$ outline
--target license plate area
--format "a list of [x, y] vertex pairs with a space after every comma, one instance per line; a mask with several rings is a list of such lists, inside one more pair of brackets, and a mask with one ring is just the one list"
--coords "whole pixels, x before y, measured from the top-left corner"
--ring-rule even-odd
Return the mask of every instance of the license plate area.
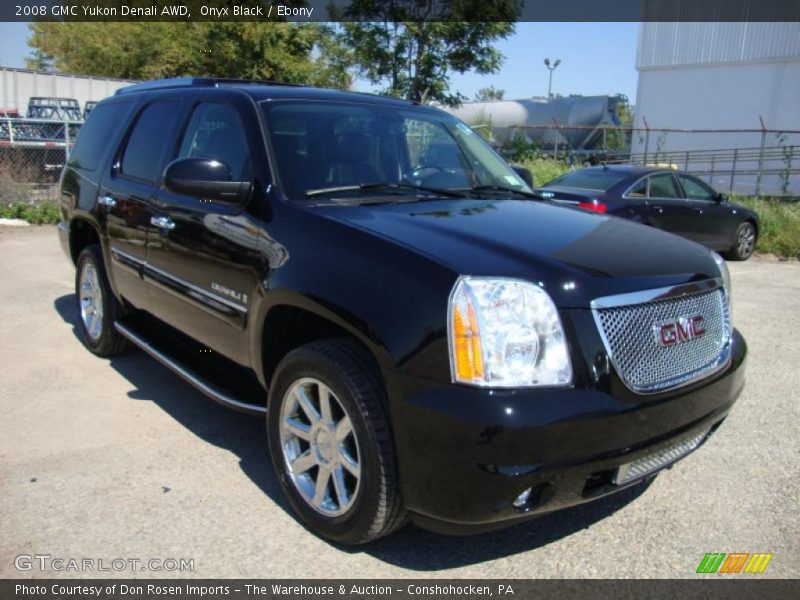
[[666, 446], [642, 456], [635, 460], [620, 466], [612, 478], [613, 485], [623, 485], [644, 477], [677, 461], [696, 449], [704, 440], [711, 429], [705, 429], [699, 432], [681, 438]]

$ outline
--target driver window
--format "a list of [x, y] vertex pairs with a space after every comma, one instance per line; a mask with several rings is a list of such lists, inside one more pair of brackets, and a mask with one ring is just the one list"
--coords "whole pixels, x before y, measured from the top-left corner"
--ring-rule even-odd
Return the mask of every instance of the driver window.
[[685, 194], [688, 199], [709, 201], [715, 201], [716, 197], [715, 193], [703, 184], [691, 178], [685, 176], [679, 175], [680, 180], [684, 190]]
[[218, 103], [201, 103], [195, 109], [182, 141], [178, 158], [205, 158], [214, 159], [227, 164], [234, 181], [248, 181], [251, 177], [247, 142], [236, 112], [231, 106]]

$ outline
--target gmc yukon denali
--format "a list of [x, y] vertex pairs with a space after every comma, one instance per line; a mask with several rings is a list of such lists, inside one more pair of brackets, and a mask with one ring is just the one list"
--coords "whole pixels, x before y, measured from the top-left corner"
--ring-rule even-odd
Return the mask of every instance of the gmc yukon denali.
[[136, 345], [219, 403], [266, 417], [266, 441], [280, 484], [297, 514], [315, 533], [340, 543], [361, 543], [389, 534], [409, 520], [442, 533], [483, 531], [586, 502], [644, 482], [702, 445], [724, 420], [744, 385], [745, 342], [731, 324], [730, 282], [724, 260], [696, 243], [628, 221], [535, 199], [525, 169], [509, 167], [470, 127], [436, 108], [386, 97], [258, 82], [189, 77], [134, 85], [99, 103], [83, 126], [62, 177], [60, 242], [76, 268], [75, 288], [81, 336], [88, 350], [105, 358]]

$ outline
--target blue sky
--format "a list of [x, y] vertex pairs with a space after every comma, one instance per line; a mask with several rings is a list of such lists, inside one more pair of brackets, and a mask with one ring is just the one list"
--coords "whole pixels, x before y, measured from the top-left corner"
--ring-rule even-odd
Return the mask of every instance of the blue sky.
[[[491, 85], [506, 91], [506, 98], [512, 99], [546, 95], [548, 74], [543, 62], [544, 58], [561, 59], [562, 63], [554, 72], [553, 91], [564, 95], [575, 94], [593, 95], [624, 93], [634, 104], [637, 80], [635, 62], [639, 23], [519, 23], [513, 36], [500, 42], [497, 47], [506, 57], [502, 69], [494, 75], [458, 74], [451, 77], [451, 88], [471, 98], [479, 88]], [[0, 23], [0, 66], [22, 67], [29, 50], [27, 43], [27, 25], [20, 23]], [[356, 86], [363, 91], [369, 90], [368, 84], [359, 81]]]

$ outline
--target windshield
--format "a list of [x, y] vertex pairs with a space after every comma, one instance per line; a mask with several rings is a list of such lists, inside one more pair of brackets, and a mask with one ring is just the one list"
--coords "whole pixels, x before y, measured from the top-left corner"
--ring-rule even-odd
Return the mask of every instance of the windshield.
[[543, 186], [543, 188], [554, 186], [578, 188], [595, 191], [606, 191], [627, 177], [628, 173], [623, 173], [612, 171], [600, 167], [596, 168], [580, 169], [569, 172], [551, 181]]
[[[290, 199], [303, 200], [310, 194], [314, 198], [327, 190], [339, 195], [394, 192], [413, 193], [413, 187], [429, 191], [470, 189], [481, 186], [489, 186], [530, 193], [530, 188], [472, 129], [451, 116], [420, 108], [325, 102], [296, 101], [289, 103], [262, 103], [272, 148], [276, 159], [279, 179]], [[373, 184], [385, 184], [391, 188]]]

